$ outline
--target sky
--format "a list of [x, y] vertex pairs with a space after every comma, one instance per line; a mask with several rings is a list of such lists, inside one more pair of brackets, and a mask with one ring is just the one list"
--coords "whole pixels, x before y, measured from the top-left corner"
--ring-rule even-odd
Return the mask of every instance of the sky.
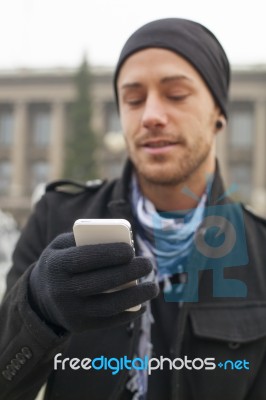
[[208, 0], [82, 0], [0, 0], [1, 19], [0, 28], [0, 69], [74, 67], [79, 65], [85, 54], [92, 66], [114, 66], [124, 43], [131, 33], [143, 24], [155, 19], [170, 17], [179, 17], [191, 19], [203, 24], [212, 30], [222, 44], [232, 64], [266, 64], [266, 27], [263, 0], [253, 0], [248, 2], [243, 0], [226, 0], [220, 1]]

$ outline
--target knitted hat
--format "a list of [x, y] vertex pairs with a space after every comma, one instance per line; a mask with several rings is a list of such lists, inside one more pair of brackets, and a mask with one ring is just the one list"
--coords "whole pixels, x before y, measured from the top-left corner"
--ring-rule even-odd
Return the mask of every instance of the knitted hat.
[[117, 105], [118, 105], [117, 80], [121, 67], [128, 57], [141, 50], [148, 48], [161, 48], [170, 50], [178, 54], [190, 62], [199, 73], [207, 85], [216, 102], [221, 109], [226, 118], [227, 116], [227, 105], [228, 91], [230, 80], [230, 68], [228, 59], [221, 45], [212, 32], [202, 25], [193, 21], [177, 18], [168, 18], [150, 22], [140, 28], [132, 34], [126, 42], [122, 50], [116, 66], [113, 83]]

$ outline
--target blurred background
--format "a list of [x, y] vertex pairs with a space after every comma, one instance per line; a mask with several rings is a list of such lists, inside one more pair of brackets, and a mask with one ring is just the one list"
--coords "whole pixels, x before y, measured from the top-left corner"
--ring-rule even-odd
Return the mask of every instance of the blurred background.
[[[34, 203], [43, 193], [45, 183], [64, 177], [85, 181], [97, 178], [105, 179], [119, 176], [125, 157], [124, 143], [112, 89], [112, 73], [121, 48], [130, 34], [141, 25], [154, 19], [169, 17], [183, 17], [202, 23], [212, 30], [224, 47], [232, 66], [232, 81], [230, 89], [230, 110], [228, 127], [217, 138], [217, 150], [227, 187], [234, 183], [239, 186], [233, 197], [251, 205], [261, 215], [266, 215], [266, 48], [265, 44], [266, 30], [265, 17], [262, 0], [254, 0], [246, 4], [239, 0], [218, 2], [210, 0], [188, 0], [184, 2], [169, 0], [157, 3], [151, 0], [99, 0], [95, 1], [75, 0], [0, 0], [1, 13], [0, 36], [0, 230], [0, 263], [8, 265], [9, 253], [28, 217]], [[9, 245], [4, 244], [4, 238], [8, 238]]]

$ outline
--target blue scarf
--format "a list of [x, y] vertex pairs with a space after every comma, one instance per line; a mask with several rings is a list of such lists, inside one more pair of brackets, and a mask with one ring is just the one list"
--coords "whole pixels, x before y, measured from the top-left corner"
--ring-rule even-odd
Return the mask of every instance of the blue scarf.
[[[181, 284], [177, 285], [180, 292], [184, 285], [184, 280], [183, 267], [193, 242], [194, 234], [201, 223], [203, 219], [207, 194], [203, 195], [195, 209], [179, 212], [158, 212], [150, 201], [142, 195], [135, 175], [133, 175], [131, 182], [131, 201], [135, 218], [137, 222], [137, 229], [136, 238], [141, 255], [149, 258], [153, 264], [154, 268], [150, 275], [142, 280], [163, 282], [164, 286], [164, 292], [172, 291], [172, 287], [170, 279], [174, 274], [179, 273]], [[144, 356], [151, 357], [152, 350], [151, 337], [151, 326], [153, 319], [149, 303], [146, 303], [147, 310], [142, 316], [140, 337], [136, 357], [144, 358]], [[133, 394], [132, 400], [145, 400], [148, 389], [148, 378], [147, 371], [143, 371], [131, 370], [128, 382], [127, 387]]]
[[207, 194], [203, 195], [195, 209], [178, 212], [158, 212], [150, 201], [141, 195], [135, 175], [132, 181], [132, 199], [138, 227], [137, 232], [137, 239], [141, 252], [153, 260], [159, 281], [163, 281], [166, 277], [170, 277], [177, 273], [180, 273], [180, 266], [186, 259], [190, 251], [191, 246], [193, 242], [194, 234], [201, 223], [203, 219]]

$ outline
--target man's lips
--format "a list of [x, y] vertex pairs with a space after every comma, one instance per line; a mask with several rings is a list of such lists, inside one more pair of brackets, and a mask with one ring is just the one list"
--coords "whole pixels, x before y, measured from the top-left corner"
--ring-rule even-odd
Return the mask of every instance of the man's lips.
[[154, 140], [148, 140], [141, 143], [140, 145], [145, 151], [146, 152], [150, 154], [156, 154], [165, 153], [171, 150], [176, 146], [181, 144], [180, 142], [171, 140], [159, 139], [161, 140], [158, 139]]

